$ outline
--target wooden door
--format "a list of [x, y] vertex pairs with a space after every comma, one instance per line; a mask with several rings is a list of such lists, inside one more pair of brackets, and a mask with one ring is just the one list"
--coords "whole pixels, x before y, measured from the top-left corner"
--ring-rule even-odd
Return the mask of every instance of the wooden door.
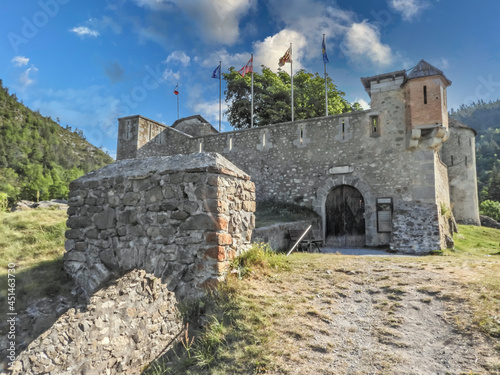
[[327, 197], [325, 210], [326, 214], [326, 239], [327, 245], [334, 247], [364, 247], [366, 243], [365, 234], [364, 200], [361, 194], [356, 188], [346, 185], [342, 185], [332, 190]]

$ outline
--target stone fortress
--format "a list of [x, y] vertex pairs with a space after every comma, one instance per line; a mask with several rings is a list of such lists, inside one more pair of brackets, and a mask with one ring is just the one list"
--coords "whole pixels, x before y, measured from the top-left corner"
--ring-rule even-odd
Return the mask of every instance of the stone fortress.
[[117, 160], [210, 152], [219, 153], [251, 176], [251, 180], [256, 184], [256, 202], [273, 201], [295, 203], [312, 209], [321, 217], [322, 223], [320, 230], [325, 241], [332, 246], [390, 246], [393, 251], [414, 254], [424, 254], [445, 247], [450, 242], [455, 221], [461, 223], [480, 225], [478, 207], [475, 155], [475, 130], [448, 118], [446, 89], [452, 83], [441, 71], [422, 59], [411, 71], [402, 70], [360, 79], [371, 100], [371, 109], [362, 111], [270, 125], [249, 129], [220, 133], [201, 116], [197, 115], [177, 120], [171, 127], [138, 115], [119, 118]]
[[450, 242], [455, 222], [479, 225], [475, 159], [475, 130], [447, 118], [446, 89], [451, 83], [442, 72], [422, 60], [409, 72], [399, 71], [361, 79], [372, 101], [369, 110], [223, 133], [219, 133], [199, 115], [179, 120], [169, 127], [140, 116], [119, 118], [118, 161], [71, 182], [64, 260], [64, 268], [88, 302], [61, 315], [55, 323], [22, 351], [12, 367], [12, 374], [38, 374], [42, 372], [65, 375], [80, 374], [137, 373], [171, 347], [185, 330], [177, 309], [178, 302], [198, 297], [224, 278], [233, 259], [248, 247], [255, 233], [255, 206], [270, 201], [293, 203], [313, 209], [321, 217], [319, 230], [327, 244], [338, 247], [355, 246], [389, 246], [395, 251], [414, 254], [425, 254], [444, 247]]

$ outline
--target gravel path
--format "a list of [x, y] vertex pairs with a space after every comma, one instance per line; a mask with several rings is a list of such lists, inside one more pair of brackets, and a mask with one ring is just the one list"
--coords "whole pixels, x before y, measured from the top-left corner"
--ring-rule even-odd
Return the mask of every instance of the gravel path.
[[299, 277], [292, 280], [283, 280], [278, 292], [285, 300], [300, 292], [306, 299], [302, 302], [296, 302], [295, 314], [279, 323], [282, 336], [278, 340], [282, 356], [273, 374], [413, 374], [498, 374], [491, 366], [492, 362], [498, 364], [498, 353], [491, 347], [495, 344], [475, 330], [457, 330], [457, 319], [464, 318], [459, 299], [451, 300], [444, 291], [454, 287], [453, 281], [442, 270], [434, 271], [433, 266], [425, 267], [409, 258], [400, 264], [374, 257], [351, 257], [348, 262], [340, 262], [340, 267], [334, 268], [331, 261], [323, 260], [318, 268], [316, 263], [307, 265]]

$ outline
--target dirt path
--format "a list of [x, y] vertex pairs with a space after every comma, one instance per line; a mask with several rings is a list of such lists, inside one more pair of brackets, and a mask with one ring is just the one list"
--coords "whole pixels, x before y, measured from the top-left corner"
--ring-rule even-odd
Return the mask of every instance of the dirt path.
[[474, 330], [456, 329], [461, 322], [468, 319], [460, 300], [460, 285], [454, 281], [453, 274], [445, 272], [442, 267], [414, 262], [410, 258], [400, 262], [391, 262], [386, 259], [350, 257], [339, 257], [333, 262], [331, 256], [314, 262], [305, 261], [301, 272], [276, 281], [276, 287], [270, 294], [279, 295], [277, 311], [284, 309], [290, 311], [275, 322], [280, 337], [276, 338], [275, 350], [280, 359], [272, 374], [491, 374], [499, 373], [490, 365], [498, 362], [498, 352], [493, 349], [493, 342]]

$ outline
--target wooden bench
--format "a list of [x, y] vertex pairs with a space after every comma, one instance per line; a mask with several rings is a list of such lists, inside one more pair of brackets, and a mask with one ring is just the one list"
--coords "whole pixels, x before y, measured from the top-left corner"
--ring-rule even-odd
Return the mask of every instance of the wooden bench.
[[[323, 242], [322, 236], [315, 235], [312, 229], [303, 237], [298, 246], [300, 250], [304, 251], [304, 249], [309, 252], [314, 252], [312, 251], [316, 250], [321, 253], [320, 246]], [[304, 230], [288, 230], [288, 235], [290, 242], [289, 248], [295, 244], [305, 232], [305, 228]]]

